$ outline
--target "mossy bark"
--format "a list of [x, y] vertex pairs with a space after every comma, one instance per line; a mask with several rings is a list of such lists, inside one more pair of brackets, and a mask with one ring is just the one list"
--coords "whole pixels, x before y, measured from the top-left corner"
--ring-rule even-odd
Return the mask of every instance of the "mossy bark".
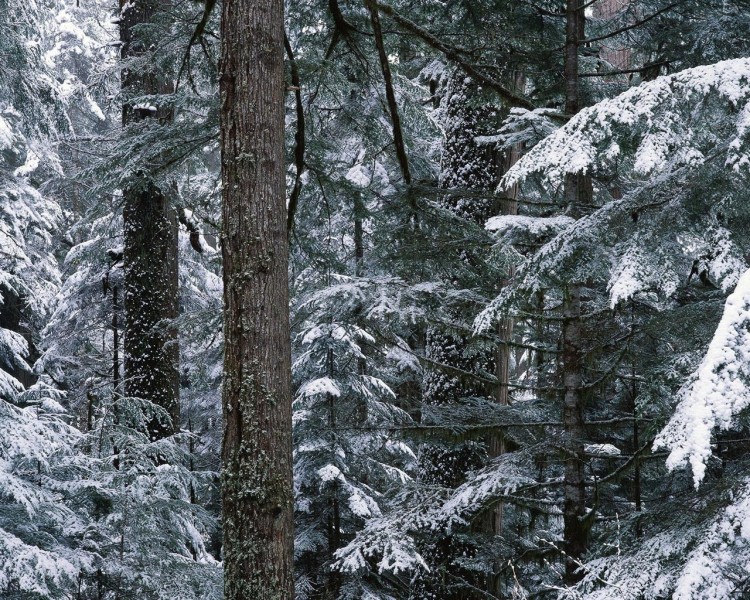
[[223, 401], [225, 427], [222, 454], [224, 592], [226, 600], [287, 600], [293, 598], [293, 535], [291, 405], [291, 361], [287, 271], [288, 259], [284, 159], [283, 0], [225, 0], [222, 7], [221, 134], [223, 191], [223, 221], [222, 248], [224, 271], [225, 351]]

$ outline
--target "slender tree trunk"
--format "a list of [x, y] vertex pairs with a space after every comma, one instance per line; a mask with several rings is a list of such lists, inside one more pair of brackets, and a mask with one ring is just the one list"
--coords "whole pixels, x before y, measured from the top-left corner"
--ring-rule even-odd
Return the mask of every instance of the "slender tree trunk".
[[[329, 499], [328, 534], [328, 541], [329, 561], [333, 564], [335, 551], [341, 547], [340, 511], [339, 496], [339, 486], [336, 480], [332, 486]], [[327, 394], [328, 410], [328, 423], [330, 434], [330, 451], [333, 456], [336, 452], [337, 440], [336, 429], [337, 425], [336, 412], [336, 397], [332, 394]], [[325, 598], [336, 599], [339, 593], [341, 584], [340, 573], [334, 569], [328, 572]], [[326, 357], [328, 377], [334, 379], [334, 354], [333, 349], [329, 348]]]
[[364, 273], [364, 250], [363, 227], [363, 217], [365, 210], [364, 204], [359, 193], [354, 200], [354, 236], [355, 258], [355, 277], [362, 277]]
[[[636, 375], [635, 355], [632, 347], [636, 325], [635, 322], [635, 302], [631, 299], [631, 316], [630, 339], [629, 343], [631, 355], [631, 393], [633, 424], [633, 453], [637, 452], [640, 447], [640, 437], [637, 402], [638, 390]], [[640, 517], [642, 510], [642, 492], [641, 469], [640, 459], [636, 458], [634, 462], [634, 500], [635, 510], [638, 515], [636, 523], [636, 538], [642, 537], [642, 523]]]
[[[123, 255], [125, 277], [124, 288], [125, 330], [124, 342], [125, 396], [147, 400], [167, 412], [168, 419], [154, 417], [148, 424], [150, 439], [160, 439], [179, 429], [179, 352], [176, 329], [173, 322], [178, 314], [177, 215], [170, 200], [154, 182], [147, 165], [143, 165], [143, 170], [136, 174], [123, 191], [124, 248]], [[143, 25], [153, 24], [157, 15], [169, 6], [168, 0], [120, 0], [120, 21], [121, 55], [124, 60], [141, 57], [149, 47]], [[170, 93], [172, 89], [171, 77], [154, 69], [132, 70], [126, 66], [122, 71], [122, 86], [125, 93], [132, 96], [144, 96]], [[172, 118], [172, 109], [126, 102], [123, 107], [122, 121], [124, 126], [143, 119], [168, 120]]]
[[563, 419], [565, 434], [563, 442], [564, 448], [564, 535], [566, 558], [566, 579], [570, 584], [580, 580], [579, 561], [587, 547], [587, 533], [584, 527], [583, 519], [585, 515], [584, 428], [583, 410], [584, 406], [582, 389], [583, 383], [583, 373], [581, 339], [581, 285], [573, 283], [567, 287], [563, 304], [563, 347], [562, 360], [564, 393], [563, 410]]
[[[562, 336], [563, 340], [562, 363], [562, 377], [564, 389], [563, 407], [564, 443], [564, 505], [563, 509], [565, 558], [565, 578], [568, 583], [574, 583], [582, 579], [583, 573], [579, 563], [587, 547], [587, 532], [584, 525], [585, 507], [584, 409], [583, 376], [583, 356], [581, 322], [581, 283], [572, 281], [564, 291]], [[580, 110], [578, 55], [580, 40], [584, 39], [585, 18], [581, 0], [566, 0], [566, 39], [564, 61], [565, 89], [565, 112], [571, 116]], [[591, 177], [578, 173], [566, 176], [564, 192], [569, 215], [578, 218], [581, 205], [589, 203], [591, 198]]]
[[[118, 427], [120, 423], [120, 412], [121, 410], [120, 401], [122, 397], [120, 368], [120, 331], [119, 318], [120, 310], [119, 287], [115, 284], [112, 288], [112, 318], [113, 340], [113, 389], [112, 398], [113, 424]], [[119, 449], [113, 440], [112, 451], [114, 457], [113, 466], [118, 470], [120, 464]]]
[[[354, 234], [355, 266], [354, 270], [356, 278], [364, 276], [364, 235], [363, 224], [365, 213], [365, 206], [360, 193], [354, 199]], [[364, 376], [367, 372], [367, 362], [363, 356], [358, 359], [358, 373]], [[363, 422], [367, 417], [367, 412], [366, 407], [363, 403], [361, 411], [358, 411], [358, 419]]]
[[113, 401], [115, 414], [118, 410], [117, 404], [120, 392], [120, 354], [119, 350], [120, 346], [120, 337], [119, 314], [120, 310], [119, 295], [119, 286], [112, 286], [112, 319], [113, 341]]
[[225, 0], [222, 13], [221, 130], [223, 197], [224, 334], [225, 342], [223, 409], [225, 424], [222, 457], [224, 584], [225, 600], [287, 600], [293, 598], [293, 538], [291, 400], [291, 360], [287, 272], [288, 264], [284, 155], [284, 63], [283, 0]]

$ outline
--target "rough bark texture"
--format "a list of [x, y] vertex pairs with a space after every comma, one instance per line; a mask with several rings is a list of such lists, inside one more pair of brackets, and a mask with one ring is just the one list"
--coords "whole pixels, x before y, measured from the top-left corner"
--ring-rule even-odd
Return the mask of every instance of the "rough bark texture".
[[[579, 562], [587, 547], [587, 532], [584, 525], [585, 507], [584, 409], [583, 378], [583, 356], [581, 324], [581, 283], [571, 282], [564, 294], [562, 335], [563, 339], [562, 376], [564, 389], [563, 410], [564, 437], [563, 441], [564, 461], [564, 500], [563, 515], [564, 525], [565, 575], [567, 583], [575, 583], [583, 577]], [[566, 39], [564, 63], [566, 101], [564, 110], [571, 116], [580, 110], [578, 54], [580, 40], [584, 39], [585, 18], [581, 0], [567, 0], [566, 11]], [[580, 206], [591, 202], [591, 178], [581, 174], [572, 174], [565, 178], [565, 196], [570, 216], [580, 217]]]
[[293, 533], [291, 409], [291, 370], [287, 267], [288, 260], [284, 160], [283, 0], [225, 0], [222, 13], [221, 134], [223, 189], [223, 218], [222, 249], [224, 270], [225, 352], [223, 403], [225, 425], [222, 459], [225, 600], [285, 600], [293, 598]]
[[[125, 277], [124, 286], [125, 328], [124, 342], [125, 396], [144, 399], [165, 410], [170, 419], [151, 418], [148, 427], [150, 439], [159, 439], [179, 429], [179, 346], [173, 321], [178, 315], [177, 215], [169, 199], [152, 180], [147, 164], [135, 177], [123, 192], [124, 247], [123, 256]], [[122, 59], [126, 60], [142, 55], [147, 46], [141, 26], [152, 22], [156, 15], [167, 6], [164, 0], [120, 0], [121, 15], [120, 30]], [[122, 74], [122, 88], [128, 94], [138, 96], [168, 93], [172, 90], [171, 77], [154, 69], [136, 72], [124, 67]], [[164, 120], [172, 118], [171, 109], [138, 106], [127, 103], [123, 107], [123, 126], [145, 118]]]
[[583, 414], [584, 402], [582, 390], [583, 380], [581, 318], [581, 285], [571, 284], [566, 292], [563, 307], [563, 384], [565, 388], [563, 406], [563, 420], [565, 432], [564, 443], [564, 534], [566, 558], [566, 578], [569, 583], [573, 583], [581, 579], [582, 574], [579, 570], [579, 561], [587, 547], [587, 533], [584, 527], [583, 518], [585, 514], [584, 431], [584, 421]]

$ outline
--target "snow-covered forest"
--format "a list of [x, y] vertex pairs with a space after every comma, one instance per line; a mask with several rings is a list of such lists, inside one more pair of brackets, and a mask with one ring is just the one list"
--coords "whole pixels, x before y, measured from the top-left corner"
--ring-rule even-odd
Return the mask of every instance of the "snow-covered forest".
[[724, 600], [750, 598], [750, 1], [739, 0], [0, 0], [0, 599], [18, 600]]

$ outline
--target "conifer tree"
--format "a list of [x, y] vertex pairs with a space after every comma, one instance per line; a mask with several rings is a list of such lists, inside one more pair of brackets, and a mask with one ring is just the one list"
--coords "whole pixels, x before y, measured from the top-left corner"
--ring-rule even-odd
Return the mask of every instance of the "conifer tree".
[[[124, 396], [148, 402], [161, 411], [148, 419], [149, 436], [155, 440], [179, 430], [179, 349], [174, 320], [178, 313], [177, 216], [173, 199], [168, 191], [159, 187], [152, 174], [155, 165], [143, 164], [131, 177], [123, 191], [123, 213], [124, 241], [123, 249], [125, 326], [124, 347]], [[166, 95], [173, 91], [171, 77], [161, 61], [151, 61], [150, 47], [161, 28], [168, 26], [170, 2], [162, 0], [138, 0], [134, 2], [120, 1], [120, 33], [122, 65], [122, 86], [126, 99], [123, 106], [122, 121], [125, 128], [153, 127], [173, 118], [173, 110]]]
[[293, 598], [293, 536], [291, 410], [291, 370], [287, 272], [288, 252], [284, 170], [284, 37], [283, 4], [282, 0], [229, 0], [223, 3], [222, 23], [221, 124], [223, 200], [224, 337], [225, 348], [223, 392], [224, 434], [222, 457], [225, 599], [234, 600], [265, 597], [269, 600], [285, 600]]

